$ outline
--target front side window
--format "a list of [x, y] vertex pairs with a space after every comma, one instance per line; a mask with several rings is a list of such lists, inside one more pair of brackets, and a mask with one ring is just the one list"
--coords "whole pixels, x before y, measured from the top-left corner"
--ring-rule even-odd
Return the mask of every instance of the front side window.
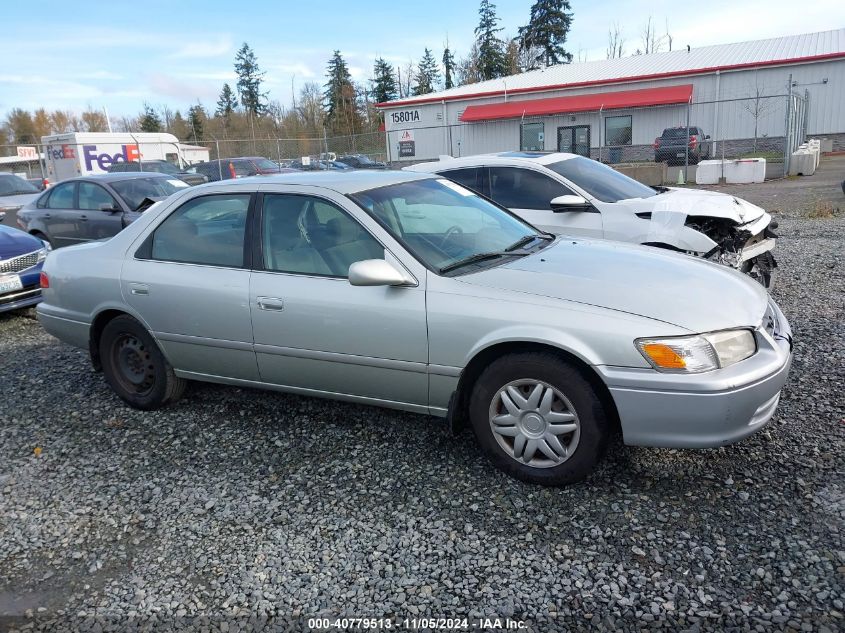
[[120, 208], [113, 197], [102, 187], [96, 184], [88, 182], [80, 182], [78, 194], [78, 208], [82, 210], [99, 210], [104, 206], [111, 208]]
[[74, 192], [76, 185], [75, 181], [57, 185], [53, 188], [46, 205], [47, 208], [56, 209], [68, 209], [73, 208], [74, 202]]
[[445, 179], [426, 179], [386, 186], [354, 194], [350, 196], [425, 265], [437, 271], [448, 270], [452, 265], [477, 255], [501, 252], [526, 238], [540, 234], [532, 227], [464, 187]]
[[550, 203], [552, 199], [562, 195], [572, 195], [571, 190], [548, 175], [533, 170], [511, 167], [492, 167], [490, 171], [490, 182], [491, 198], [502, 206], [512, 209], [550, 210]]
[[163, 198], [189, 186], [181, 180], [175, 178], [155, 177], [148, 178], [136, 178], [110, 183], [111, 186], [125, 202], [130, 210], [137, 209], [146, 198]]
[[525, 123], [520, 126], [520, 147], [521, 151], [541, 151], [545, 149], [544, 132], [544, 123]]
[[258, 169], [265, 171], [279, 171], [279, 165], [265, 158], [257, 158], [254, 162]]
[[156, 260], [240, 268], [244, 266], [244, 236], [250, 198], [249, 194], [205, 196], [188, 201], [169, 215], [153, 234], [151, 244], [150, 257]]
[[266, 194], [264, 198], [262, 218], [262, 247], [264, 268], [271, 271], [347, 278], [349, 267], [352, 263], [369, 259], [383, 259], [385, 248], [354, 219], [335, 205], [320, 198], [288, 194]]
[[603, 164], [591, 159], [583, 157], [575, 157], [547, 165], [546, 167], [554, 171], [602, 202], [617, 202], [621, 200], [637, 198], [647, 198], [658, 194], [655, 190]]
[[625, 116], [619, 116], [607, 117], [605, 120], [605, 140], [607, 146], [632, 145], [632, 118], [630, 114]]
[[481, 168], [455, 169], [439, 173], [441, 175], [461, 185], [478, 193], [483, 193], [482, 188]]

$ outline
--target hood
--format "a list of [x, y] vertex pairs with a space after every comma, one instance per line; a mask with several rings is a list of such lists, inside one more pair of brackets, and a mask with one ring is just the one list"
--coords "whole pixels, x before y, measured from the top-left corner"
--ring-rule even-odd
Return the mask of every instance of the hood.
[[768, 305], [768, 295], [763, 287], [746, 276], [729, 268], [684, 255], [658, 249], [601, 240], [576, 240], [564, 238], [543, 250], [505, 265], [461, 277], [467, 283], [587, 304], [662, 321], [695, 332], [703, 332], [738, 327], [758, 326]]
[[637, 213], [653, 213], [667, 212], [689, 216], [704, 216], [730, 219], [739, 224], [743, 224], [757, 220], [766, 213], [764, 209], [742, 199], [731, 195], [718, 192], [704, 190], [669, 188], [666, 192], [652, 197], [623, 200], [616, 203], [632, 209]]
[[30, 235], [25, 232], [8, 226], [0, 225], [0, 260], [4, 260], [37, 250], [44, 246], [40, 240]]

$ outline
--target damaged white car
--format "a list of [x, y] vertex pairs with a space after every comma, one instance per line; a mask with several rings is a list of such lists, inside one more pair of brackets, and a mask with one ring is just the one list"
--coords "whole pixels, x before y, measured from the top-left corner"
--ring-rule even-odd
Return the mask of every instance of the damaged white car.
[[710, 191], [647, 186], [601, 163], [576, 154], [531, 152], [507, 152], [458, 158], [443, 157], [438, 161], [409, 166], [406, 170], [440, 174], [490, 198], [539, 228], [557, 234], [596, 237], [664, 248], [700, 257], [741, 270], [769, 288], [776, 263], [773, 254], [777, 224], [765, 210], [735, 196]]

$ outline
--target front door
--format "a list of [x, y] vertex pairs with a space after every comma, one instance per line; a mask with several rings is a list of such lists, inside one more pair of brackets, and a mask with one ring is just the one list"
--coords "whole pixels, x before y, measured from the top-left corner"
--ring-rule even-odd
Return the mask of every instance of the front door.
[[428, 407], [427, 340], [424, 276], [416, 287], [361, 287], [348, 284], [348, 266], [358, 260], [390, 258], [383, 247], [338, 200], [329, 200], [304, 189], [302, 193], [264, 193], [260, 225], [261, 253], [257, 255], [249, 293], [256, 355], [262, 381], [309, 393], [341, 394], [372, 401], [391, 401]]
[[560, 152], [577, 154], [586, 157], [590, 156], [590, 125], [579, 125], [577, 126], [564, 126], [558, 128], [558, 151]]

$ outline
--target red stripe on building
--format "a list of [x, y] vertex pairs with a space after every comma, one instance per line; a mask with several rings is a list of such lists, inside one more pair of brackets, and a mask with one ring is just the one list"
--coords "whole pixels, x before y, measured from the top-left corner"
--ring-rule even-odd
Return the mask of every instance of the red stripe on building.
[[460, 117], [461, 122], [470, 122], [558, 114], [650, 106], [684, 104], [690, 102], [693, 88], [692, 83], [683, 85], [635, 90], [588, 94], [541, 99], [525, 100], [482, 105], [472, 105], [467, 107]]

